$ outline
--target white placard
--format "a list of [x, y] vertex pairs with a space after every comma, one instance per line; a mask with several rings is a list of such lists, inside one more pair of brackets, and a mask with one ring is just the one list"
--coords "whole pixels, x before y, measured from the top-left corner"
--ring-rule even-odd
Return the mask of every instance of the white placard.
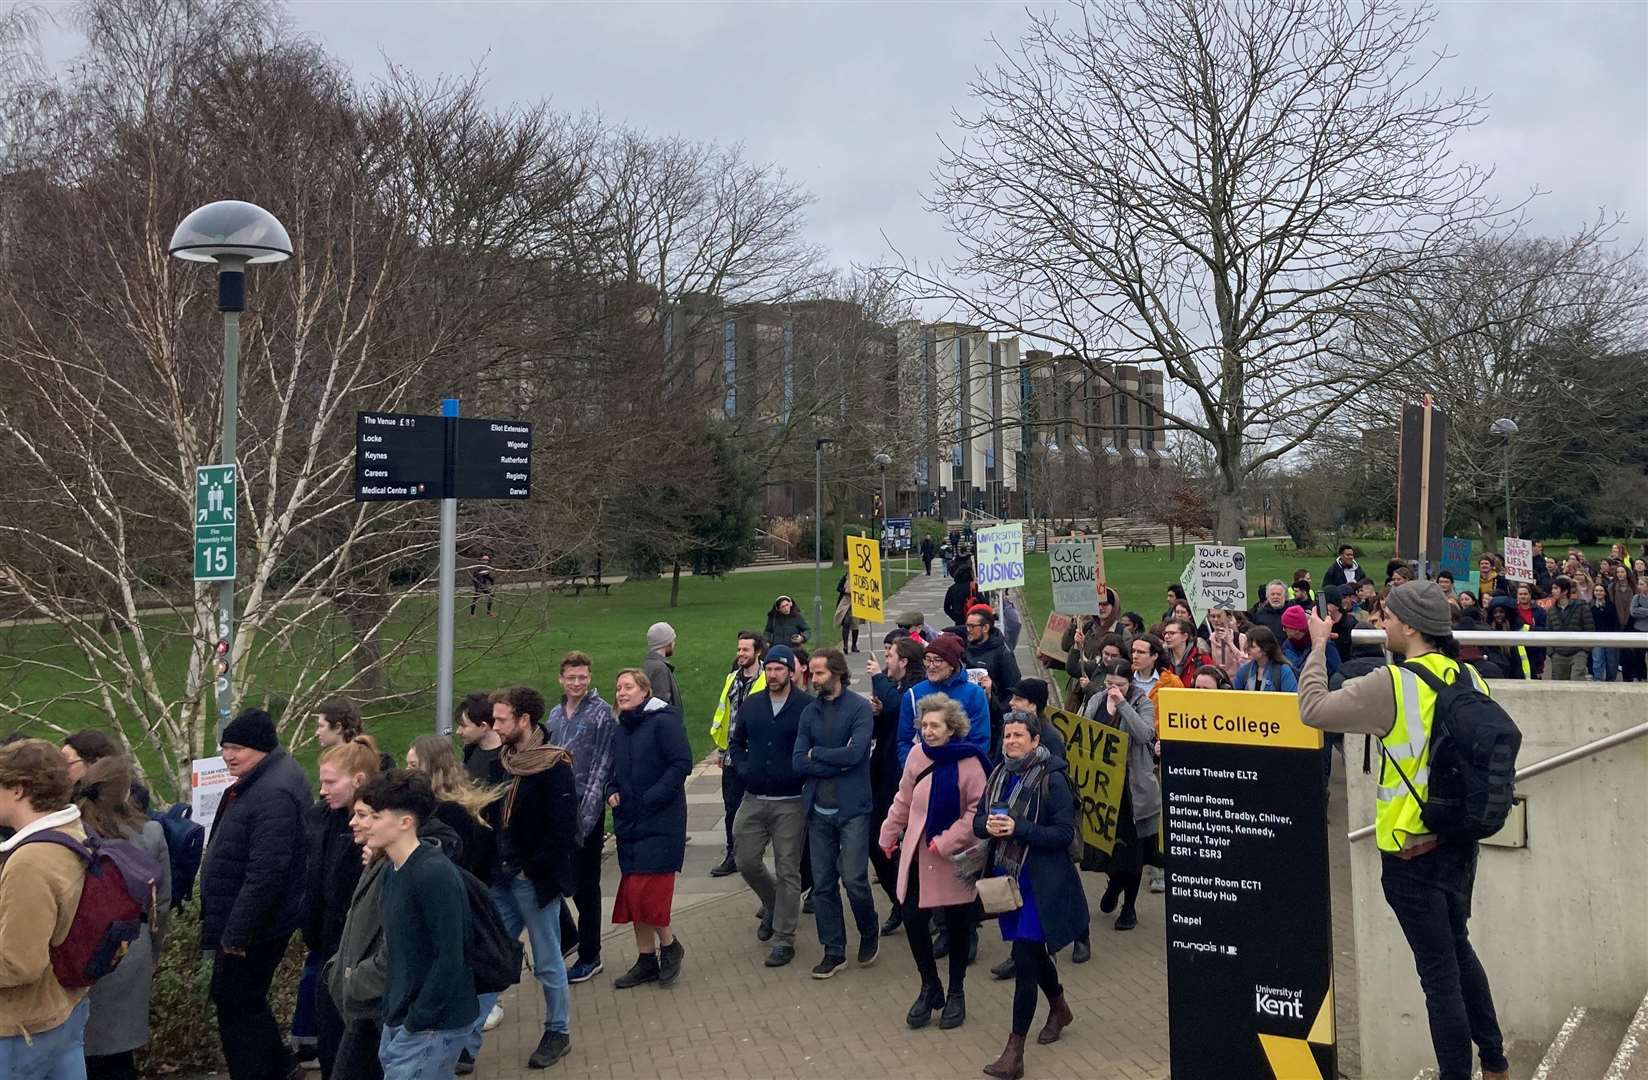
[[1205, 620], [1207, 612], [1214, 609], [1246, 610], [1247, 601], [1245, 548], [1236, 546], [1196, 545], [1191, 559], [1180, 578], [1198, 625]]
[[224, 792], [235, 782], [222, 756], [194, 759], [191, 764], [191, 808], [192, 820], [203, 827], [208, 841]]
[[1098, 614], [1097, 560], [1093, 540], [1079, 539], [1055, 539], [1048, 549], [1054, 611], [1076, 615]]
[[976, 585], [979, 593], [1025, 586], [1023, 528], [1017, 523], [980, 528], [975, 534], [977, 549]]
[[1534, 582], [1532, 541], [1508, 536], [1504, 541], [1504, 577], [1508, 580], [1530, 583]]

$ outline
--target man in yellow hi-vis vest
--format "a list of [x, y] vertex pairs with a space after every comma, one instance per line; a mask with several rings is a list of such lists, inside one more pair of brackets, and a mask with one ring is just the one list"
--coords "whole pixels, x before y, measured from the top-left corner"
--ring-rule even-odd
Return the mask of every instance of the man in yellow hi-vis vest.
[[738, 633], [735, 661], [725, 680], [710, 727], [710, 734], [718, 752], [717, 763], [722, 769], [722, 789], [726, 846], [723, 860], [709, 872], [714, 877], [724, 877], [736, 872], [733, 833], [734, 820], [745, 793], [744, 785], [728, 759], [729, 740], [735, 726], [738, 711], [750, 695], [761, 692], [765, 687], [762, 660], [767, 644], [761, 635], [750, 630]]
[[[1473, 1041], [1480, 1050], [1483, 1080], [1507, 1080], [1510, 1073], [1487, 977], [1469, 941], [1467, 929], [1479, 845], [1444, 840], [1428, 831], [1420, 814], [1428, 790], [1430, 738], [1437, 696], [1414, 673], [1393, 665], [1347, 681], [1337, 690], [1329, 691], [1324, 655], [1334, 624], [1311, 613], [1312, 650], [1299, 675], [1298, 703], [1303, 722], [1324, 731], [1371, 734], [1383, 742], [1375, 822], [1377, 843], [1381, 853], [1383, 892], [1412, 950], [1424, 995], [1440, 1080], [1470, 1080]], [[1473, 669], [1458, 662], [1447, 599], [1435, 582], [1410, 581], [1399, 585], [1387, 595], [1383, 624], [1389, 650], [1404, 661], [1419, 663], [1444, 683], [1469, 678], [1486, 694], [1488, 686]], [[1393, 767], [1394, 763], [1412, 784], [1412, 790]]]

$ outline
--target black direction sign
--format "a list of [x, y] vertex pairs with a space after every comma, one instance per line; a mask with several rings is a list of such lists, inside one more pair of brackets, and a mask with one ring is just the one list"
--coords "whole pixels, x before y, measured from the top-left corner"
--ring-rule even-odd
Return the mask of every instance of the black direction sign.
[[1167, 964], [1171, 1074], [1175, 1080], [1327, 1080], [1337, 1076], [1329, 870], [1320, 733], [1300, 723], [1295, 694], [1164, 688], [1159, 695], [1167, 875]]
[[526, 499], [530, 497], [532, 425], [523, 421], [459, 418], [457, 430], [453, 493], [456, 498], [492, 499]]
[[446, 446], [446, 420], [438, 416], [375, 412], [358, 412], [357, 419], [354, 496], [357, 501], [385, 501], [444, 498], [445, 494]]

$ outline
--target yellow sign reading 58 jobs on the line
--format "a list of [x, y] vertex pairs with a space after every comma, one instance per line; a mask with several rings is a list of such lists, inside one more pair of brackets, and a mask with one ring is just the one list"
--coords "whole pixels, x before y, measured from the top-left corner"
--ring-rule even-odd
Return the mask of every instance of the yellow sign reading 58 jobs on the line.
[[879, 549], [875, 539], [849, 535], [846, 539], [848, 562], [848, 584], [852, 617], [870, 622], [884, 621], [884, 607]]
[[1159, 691], [1159, 733], [1162, 741], [1183, 741], [1297, 749], [1318, 749], [1322, 744], [1322, 733], [1301, 723], [1296, 694], [1279, 692], [1223, 691], [1173, 688]]

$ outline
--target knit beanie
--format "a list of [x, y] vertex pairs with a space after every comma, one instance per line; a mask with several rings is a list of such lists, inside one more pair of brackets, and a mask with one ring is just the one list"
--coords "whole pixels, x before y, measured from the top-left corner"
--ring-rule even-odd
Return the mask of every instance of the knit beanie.
[[1049, 698], [1049, 690], [1047, 682], [1038, 678], [1023, 678], [1011, 690], [1012, 695], [1025, 699], [1034, 705], [1038, 714], [1046, 710]]
[[219, 741], [221, 745], [235, 745], [267, 753], [277, 749], [278, 741], [274, 721], [268, 712], [258, 709], [248, 709], [239, 715], [225, 727]]
[[935, 655], [952, 667], [959, 670], [963, 666], [965, 652], [963, 642], [952, 633], [942, 633], [934, 642], [927, 644], [923, 655]]
[[1407, 581], [1390, 590], [1385, 600], [1385, 607], [1406, 625], [1421, 633], [1434, 637], [1448, 636], [1452, 634], [1451, 609], [1439, 585], [1432, 581]]
[[668, 622], [658, 622], [651, 625], [646, 634], [646, 641], [649, 651], [656, 651], [674, 643], [676, 639], [676, 632]]
[[768, 648], [763, 663], [767, 664], [780, 663], [793, 669], [796, 663], [796, 657], [793, 651], [789, 646], [782, 644], [777, 644]]
[[1308, 630], [1309, 620], [1305, 609], [1297, 605], [1290, 605], [1283, 612], [1280, 620], [1284, 629], [1301, 631]]

